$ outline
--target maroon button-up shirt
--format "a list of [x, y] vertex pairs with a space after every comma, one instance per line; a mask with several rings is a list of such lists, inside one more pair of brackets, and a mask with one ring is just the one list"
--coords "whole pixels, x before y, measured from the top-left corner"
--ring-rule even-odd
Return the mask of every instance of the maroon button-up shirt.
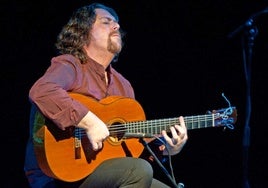
[[64, 130], [67, 127], [78, 124], [88, 111], [88, 108], [76, 100], [75, 100], [69, 96], [68, 92], [78, 93], [100, 100], [108, 96], [113, 95], [123, 96], [127, 97], [134, 98], [134, 92], [132, 87], [128, 80], [126, 79], [110, 65], [107, 69], [108, 78], [109, 81], [107, 85], [105, 78], [105, 70], [103, 66], [91, 59], [86, 64], [81, 64], [79, 59], [71, 55], [67, 55], [63, 55], [52, 58], [50, 66], [42, 77], [38, 80], [35, 83], [30, 90], [29, 95], [30, 99], [46, 117], [50, 119], [60, 128]]

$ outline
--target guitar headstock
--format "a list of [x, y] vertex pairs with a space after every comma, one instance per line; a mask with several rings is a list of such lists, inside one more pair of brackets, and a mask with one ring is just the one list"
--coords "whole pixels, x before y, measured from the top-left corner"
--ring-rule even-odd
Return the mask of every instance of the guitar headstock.
[[215, 127], [222, 126], [226, 127], [230, 129], [234, 129], [233, 123], [234, 124], [235, 124], [237, 120], [237, 111], [235, 107], [227, 107], [229, 108], [225, 108], [217, 110], [213, 110], [212, 113], [214, 115], [214, 119]]

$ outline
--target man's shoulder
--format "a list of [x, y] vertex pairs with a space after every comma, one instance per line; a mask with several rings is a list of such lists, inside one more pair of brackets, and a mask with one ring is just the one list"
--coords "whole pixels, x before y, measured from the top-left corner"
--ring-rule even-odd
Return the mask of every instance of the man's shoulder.
[[65, 61], [75, 63], [80, 62], [80, 60], [74, 56], [70, 54], [61, 54], [63, 55], [59, 55], [52, 58], [52, 61], [63, 62], [67, 62]]
[[71, 65], [75, 67], [80, 66], [81, 66], [81, 64], [80, 60], [76, 57], [70, 54], [61, 54], [63, 55], [59, 55], [52, 58], [51, 61], [52, 65], [54, 63], [59, 63], [65, 65]]

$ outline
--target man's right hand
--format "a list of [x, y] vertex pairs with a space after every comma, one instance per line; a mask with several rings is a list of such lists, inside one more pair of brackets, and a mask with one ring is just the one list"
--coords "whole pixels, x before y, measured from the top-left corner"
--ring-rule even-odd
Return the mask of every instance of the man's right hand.
[[103, 143], [105, 140], [109, 135], [109, 131], [105, 123], [96, 116], [96, 115], [89, 111], [84, 117], [78, 124], [77, 127], [84, 129], [86, 133], [91, 144], [93, 150], [95, 151], [99, 150], [103, 147]]

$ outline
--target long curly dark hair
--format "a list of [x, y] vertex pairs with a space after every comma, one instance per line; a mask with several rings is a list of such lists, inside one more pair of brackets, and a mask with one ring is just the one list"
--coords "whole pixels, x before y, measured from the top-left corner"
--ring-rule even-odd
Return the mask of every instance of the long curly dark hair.
[[107, 11], [114, 17], [117, 22], [119, 22], [119, 18], [117, 14], [114, 9], [111, 8], [99, 3], [94, 3], [80, 8], [75, 11], [71, 17], [68, 22], [62, 29], [57, 38], [57, 42], [55, 44], [56, 48], [58, 49], [60, 54], [71, 54], [80, 59], [82, 64], [86, 62], [88, 58], [87, 54], [86, 53], [83, 49], [84, 45], [89, 43], [90, 40], [89, 35], [90, 37], [89, 32], [91, 31], [93, 23], [96, 21], [96, 14], [95, 9], [99, 8], [103, 9]]

